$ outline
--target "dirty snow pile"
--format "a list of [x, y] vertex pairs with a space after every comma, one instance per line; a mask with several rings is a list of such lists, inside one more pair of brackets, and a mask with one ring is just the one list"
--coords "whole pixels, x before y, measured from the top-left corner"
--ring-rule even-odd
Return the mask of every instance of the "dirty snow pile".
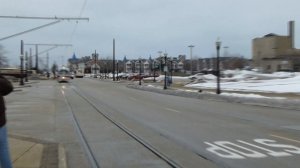
[[[221, 90], [233, 91], [258, 92], [281, 93], [300, 93], [300, 72], [277, 72], [270, 74], [263, 74], [255, 71], [239, 70], [227, 70], [222, 72], [221, 83]], [[195, 74], [197, 75], [190, 76], [191, 82], [184, 86], [200, 89], [216, 89], [216, 76], [210, 74], [206, 75], [200, 74]]]

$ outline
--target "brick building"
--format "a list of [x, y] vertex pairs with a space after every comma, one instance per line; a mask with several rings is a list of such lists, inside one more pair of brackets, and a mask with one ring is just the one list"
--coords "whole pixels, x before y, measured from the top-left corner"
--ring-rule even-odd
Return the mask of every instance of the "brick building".
[[295, 38], [294, 31], [294, 21], [290, 21], [288, 25], [288, 35], [284, 36], [271, 33], [259, 38], [252, 39], [252, 54], [253, 66], [260, 69], [264, 72], [269, 72], [269, 73], [277, 71], [300, 71], [300, 49], [296, 49], [294, 45]]

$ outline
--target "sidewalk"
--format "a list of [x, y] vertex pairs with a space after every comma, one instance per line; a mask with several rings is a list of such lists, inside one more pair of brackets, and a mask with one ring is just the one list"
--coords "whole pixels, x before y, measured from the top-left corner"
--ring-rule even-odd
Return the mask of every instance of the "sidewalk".
[[[21, 135], [17, 135], [9, 132], [9, 146], [12, 163], [14, 168], [67, 168], [65, 151], [62, 145], [55, 143], [26, 136]], [[14, 88], [14, 92], [19, 92], [26, 88], [31, 87], [31, 85], [39, 81], [32, 81], [30, 82], [26, 82], [24, 86], [20, 86], [18, 82], [13, 82]]]
[[59, 144], [51, 143], [34, 139], [28, 137], [24, 137], [16, 135], [9, 135], [9, 140], [11, 159], [13, 163], [13, 167], [16, 168], [52, 168], [66, 168], [66, 160], [64, 150]]

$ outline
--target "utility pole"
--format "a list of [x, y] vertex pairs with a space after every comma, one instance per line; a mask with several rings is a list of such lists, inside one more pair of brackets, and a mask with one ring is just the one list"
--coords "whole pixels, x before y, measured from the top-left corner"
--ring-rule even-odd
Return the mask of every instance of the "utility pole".
[[164, 83], [164, 89], [167, 89], [167, 70], [168, 72], [167, 63], [167, 53], [165, 53], [164, 56], [164, 62], [165, 60], [164, 65], [164, 76], [165, 74]]
[[115, 39], [113, 39], [113, 81], [115, 81]]
[[30, 48], [29, 53], [29, 63], [28, 67], [31, 71], [32, 69], [32, 48]]
[[35, 69], [38, 74], [38, 44], [35, 44], [36, 57], [35, 58]]
[[[35, 46], [35, 68], [34, 68], [38, 73], [39, 67], [39, 62], [38, 64], [39, 58], [38, 59], [39, 55], [40, 54], [41, 54], [45, 52], [45, 51], [39, 52], [38, 49], [39, 46], [52, 46], [52, 48], [45, 50], [47, 51], [46, 52], [61, 46], [69, 47], [73, 45], [69, 44], [51, 44], [35, 43], [36, 44], [32, 43], [26, 43], [23, 45], [31, 45]], [[31, 52], [31, 47], [30, 50], [30, 56], [32, 59]]]
[[219, 56], [220, 58], [220, 54], [221, 40], [220, 42], [219, 37], [216, 42], [217, 58], [217, 62], [216, 69], [217, 73], [216, 71], [217, 77], [217, 85], [216, 94], [221, 94], [220, 83], [220, 70], [219, 66], [220, 62], [219, 58], [220, 60]]
[[139, 85], [141, 85], [142, 73], [141, 60], [141, 58], [139, 58]]
[[49, 72], [49, 53], [47, 52], [46, 60], [47, 68], [47, 75]]
[[24, 59], [24, 43], [22, 39], [21, 41], [21, 45], [20, 60], [20, 81], [19, 85], [24, 85], [24, 79], [23, 81], [24, 77], [23, 75], [24, 75], [23, 71]]

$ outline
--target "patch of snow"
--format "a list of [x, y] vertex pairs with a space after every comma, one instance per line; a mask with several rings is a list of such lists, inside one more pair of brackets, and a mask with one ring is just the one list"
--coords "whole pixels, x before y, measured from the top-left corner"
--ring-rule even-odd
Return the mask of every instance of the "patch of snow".
[[246, 94], [232, 93], [222, 93], [222, 95], [229, 96], [237, 97], [241, 97], [256, 98], [261, 98], [276, 99], [287, 99], [283, 97], [269, 97], [256, 94]]
[[[222, 90], [234, 91], [257, 92], [285, 93], [300, 93], [300, 73], [284, 72], [278, 72], [270, 74], [264, 74], [252, 71], [240, 70], [242, 71], [236, 70], [228, 70], [223, 72], [225, 78], [222, 77], [220, 85]], [[191, 87], [199, 89], [216, 89], [216, 80], [214, 75], [203, 75], [198, 77], [198, 80], [195, 80], [195, 82], [186, 85], [187, 87]]]

